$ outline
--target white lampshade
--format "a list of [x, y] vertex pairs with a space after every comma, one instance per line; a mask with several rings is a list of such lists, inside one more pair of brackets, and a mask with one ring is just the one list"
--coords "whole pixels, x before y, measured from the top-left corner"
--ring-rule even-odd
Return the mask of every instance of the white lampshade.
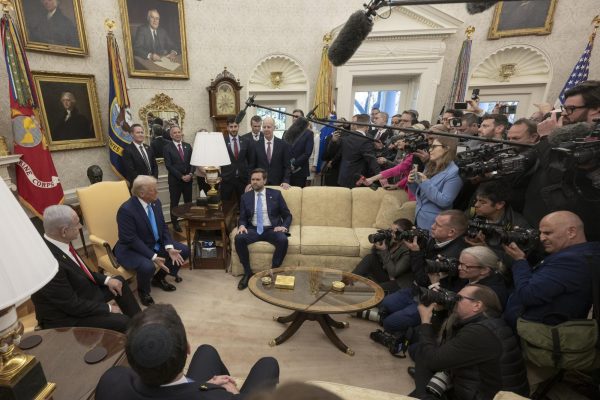
[[2, 248], [2, 257], [0, 257], [0, 310], [10, 307], [25, 299], [40, 289], [55, 276], [58, 270], [58, 263], [19, 203], [13, 194], [8, 188], [4, 180], [0, 178], [0, 240]]
[[191, 165], [207, 167], [211, 166], [215, 167], [219, 166], [230, 165], [230, 160], [223, 135], [221, 132], [196, 132], [191, 160]]

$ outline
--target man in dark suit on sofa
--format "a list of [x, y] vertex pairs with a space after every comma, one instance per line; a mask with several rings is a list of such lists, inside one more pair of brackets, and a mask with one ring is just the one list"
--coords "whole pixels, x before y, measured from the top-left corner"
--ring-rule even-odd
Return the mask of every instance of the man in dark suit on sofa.
[[289, 188], [291, 170], [290, 165], [291, 150], [288, 143], [274, 136], [275, 121], [270, 117], [263, 118], [263, 136], [259, 140], [254, 142], [255, 158], [254, 168], [259, 168], [264, 169], [267, 173], [268, 179], [266, 185], [280, 186], [285, 189]]
[[260, 241], [266, 241], [275, 246], [272, 261], [272, 268], [280, 267], [286, 254], [288, 246], [287, 234], [292, 220], [292, 216], [280, 191], [264, 187], [268, 177], [266, 171], [262, 169], [254, 169], [251, 175], [251, 185], [253, 190], [245, 193], [241, 198], [240, 205], [240, 212], [238, 232], [235, 238], [235, 245], [240, 261], [244, 268], [244, 275], [237, 286], [239, 290], [245, 289], [252, 274], [249, 258], [248, 245]]
[[168, 181], [170, 197], [171, 222], [175, 231], [181, 232], [182, 230], [177, 221], [177, 217], [173, 215], [172, 211], [179, 203], [180, 198], [183, 193], [184, 203], [191, 202], [192, 198], [193, 184], [193, 170], [191, 164], [192, 147], [189, 143], [183, 142], [183, 134], [179, 126], [172, 126], [169, 130], [172, 141], [166, 144], [163, 149], [163, 155], [166, 167], [168, 171]]
[[173, 400], [194, 399], [219, 400], [244, 398], [258, 391], [266, 391], [274, 389], [279, 379], [279, 366], [277, 360], [271, 357], [263, 357], [256, 362], [248, 374], [243, 385], [239, 388], [221, 359], [216, 349], [209, 345], [201, 345], [195, 352], [186, 373], [183, 371], [190, 351], [190, 347], [182, 321], [172, 306], [165, 304], [158, 304], [148, 308], [131, 322], [125, 347], [128, 363], [132, 368], [121, 366], [113, 367], [104, 373], [96, 387], [95, 396], [96, 400], [129, 400], [156, 399]]
[[128, 145], [124, 147], [122, 158], [127, 180], [131, 186], [133, 182], [138, 175], [151, 175], [158, 179], [158, 167], [154, 153], [151, 147], [144, 143], [144, 134], [143, 127], [139, 124], [133, 124], [131, 127], [132, 142]]
[[[162, 211], [162, 205], [158, 197], [157, 182], [156, 178], [145, 175], [139, 175], [134, 181], [131, 189], [132, 197], [121, 206], [117, 213], [118, 234], [119, 238], [114, 250], [118, 262], [126, 268], [137, 271], [138, 288], [140, 300], [146, 306], [155, 302], [150, 295], [150, 284], [160, 287], [167, 292], [176, 290], [175, 286], [167, 282], [165, 278], [167, 273], [175, 277], [175, 282], [180, 282], [181, 278], [177, 274], [180, 267], [190, 255], [188, 247], [173, 240], [168, 230]], [[155, 265], [160, 268], [155, 276]]]
[[[77, 239], [81, 226], [78, 216], [71, 207], [64, 205], [53, 205], [44, 210], [44, 240], [59, 264], [58, 272], [51, 281], [32, 296], [38, 322], [43, 329], [77, 326], [102, 328], [125, 332], [130, 319], [141, 310], [126, 281], [121, 276], [111, 277], [92, 271], [79, 256], [71, 244], [71, 241]], [[113, 298], [118, 305], [106, 304]]]

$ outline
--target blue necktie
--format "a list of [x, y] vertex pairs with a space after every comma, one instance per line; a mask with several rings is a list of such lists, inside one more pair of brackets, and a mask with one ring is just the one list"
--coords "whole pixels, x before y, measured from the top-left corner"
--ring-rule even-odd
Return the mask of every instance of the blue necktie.
[[154, 250], [157, 251], [160, 249], [159, 241], [159, 237], [157, 225], [154, 213], [151, 205], [149, 204], [148, 203], [147, 209], [147, 213], [155, 240], [156, 244], [155, 242]]
[[262, 197], [262, 193], [258, 193], [257, 196], [258, 196], [256, 209], [257, 219], [257, 232], [258, 234], [262, 234], [264, 230], [263, 223], [263, 210]]

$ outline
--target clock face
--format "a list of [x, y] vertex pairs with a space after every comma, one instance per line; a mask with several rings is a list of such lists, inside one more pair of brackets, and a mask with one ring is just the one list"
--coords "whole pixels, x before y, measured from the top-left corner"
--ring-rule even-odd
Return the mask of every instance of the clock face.
[[216, 110], [219, 115], [231, 115], [235, 114], [235, 104], [236, 106], [235, 98], [235, 94], [233, 88], [229, 83], [223, 83], [218, 86], [216, 94]]

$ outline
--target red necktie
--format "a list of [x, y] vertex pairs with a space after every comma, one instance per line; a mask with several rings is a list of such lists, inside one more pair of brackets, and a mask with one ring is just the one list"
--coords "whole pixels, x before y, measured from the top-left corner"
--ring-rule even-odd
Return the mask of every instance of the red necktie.
[[233, 139], [234, 143], [234, 155], [237, 161], [238, 158], [239, 152], [239, 150], [237, 140], [238, 139], [234, 137]]
[[267, 157], [269, 164], [271, 161], [272, 152], [271, 148], [271, 141], [267, 142]]
[[178, 145], [178, 150], [181, 160], [184, 161], [184, 153], [180, 142]]
[[81, 261], [72, 244], [69, 244], [69, 250], [77, 262], [80, 267], [88, 277], [93, 283], [97, 283], [88, 269]]

